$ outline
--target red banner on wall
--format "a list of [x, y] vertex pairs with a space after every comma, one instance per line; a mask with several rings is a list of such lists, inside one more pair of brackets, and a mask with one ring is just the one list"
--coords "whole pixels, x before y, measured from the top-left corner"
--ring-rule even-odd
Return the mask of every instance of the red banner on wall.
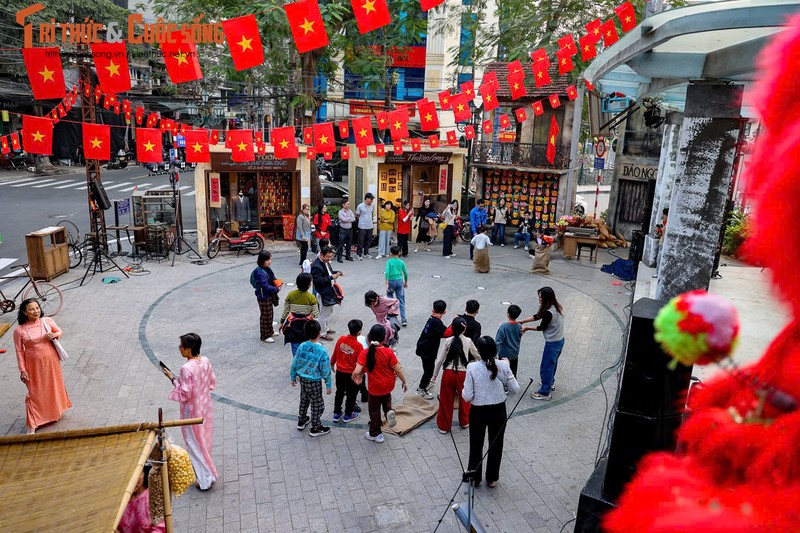
[[209, 206], [213, 208], [219, 208], [221, 204], [220, 175], [216, 173], [209, 174]]
[[[352, 100], [348, 102], [349, 104], [349, 110], [351, 115], [372, 115], [384, 110], [385, 103], [382, 101], [360, 101]], [[416, 113], [416, 108], [409, 104], [407, 107], [409, 117], [414, 117]]]

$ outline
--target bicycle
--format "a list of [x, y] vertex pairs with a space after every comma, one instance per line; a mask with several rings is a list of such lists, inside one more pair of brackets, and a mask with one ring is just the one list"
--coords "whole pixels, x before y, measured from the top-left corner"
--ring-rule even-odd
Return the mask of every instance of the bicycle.
[[38, 300], [43, 316], [54, 316], [60, 311], [63, 305], [63, 295], [60, 289], [55, 285], [46, 281], [37, 281], [31, 275], [27, 264], [21, 267], [25, 272], [25, 276], [20, 275], [14, 276], [0, 276], [0, 279], [23, 279], [27, 276], [28, 280], [13, 298], [7, 298], [0, 289], [0, 315], [16, 310], [16, 301], [22, 293], [22, 301], [33, 298]]

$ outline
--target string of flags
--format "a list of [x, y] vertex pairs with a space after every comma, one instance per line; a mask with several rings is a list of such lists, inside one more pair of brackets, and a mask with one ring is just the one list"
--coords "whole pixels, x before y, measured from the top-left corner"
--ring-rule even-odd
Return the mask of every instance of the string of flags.
[[[116, 95], [130, 90], [131, 82], [125, 41], [90, 44], [99, 83], [92, 95], [90, 86], [85, 86], [83, 96], [118, 114], [122, 112], [129, 123], [135, 121], [137, 143], [137, 159], [141, 162], [162, 162], [162, 132], [186, 135], [186, 162], [207, 162], [209, 158], [208, 144], [218, 144], [221, 131], [194, 128], [150, 113], [126, 100], [119, 100]], [[23, 116], [23, 131], [0, 137], [0, 154], [21, 150], [20, 139], [26, 151], [33, 154], [52, 155], [52, 126], [63, 118], [78, 99], [78, 87], [66, 92], [59, 47], [23, 48], [22, 55], [35, 99], [63, 99], [44, 117]], [[608, 47], [620, 40], [613, 17], [604, 22], [598, 18], [585, 25], [586, 33], [576, 43], [572, 33], [560, 38], [555, 56], [558, 74], [564, 76], [574, 69], [574, 57], [580, 52], [582, 62], [596, 58], [598, 43]], [[375, 145], [379, 156], [384, 150], [383, 144], [376, 143], [371, 131], [373, 117], [379, 131], [389, 130], [395, 153], [403, 153], [403, 139], [408, 137], [409, 108], [414, 105], [406, 105], [390, 111], [383, 111], [350, 121], [359, 155], [366, 158], [368, 146]], [[255, 15], [251, 14], [221, 22], [235, 68], [245, 70], [264, 63], [264, 51]], [[414, 103], [419, 114], [421, 132], [431, 132], [439, 130], [440, 112], [452, 111], [455, 122], [472, 121], [471, 102], [477, 95], [471, 79], [461, 84], [456, 94], [447, 89], [438, 94], [439, 112], [435, 102], [424, 98]], [[329, 43], [317, 0], [302, 0], [284, 6], [297, 49], [301, 54], [325, 46]], [[195, 44], [177, 30], [161, 46], [168, 77], [176, 84], [203, 79]], [[360, 33], [372, 32], [392, 21], [386, 0], [350, 0]], [[266, 140], [261, 138], [261, 132], [249, 130], [231, 130], [225, 137], [225, 146], [231, 148], [233, 161], [253, 161], [255, 152], [266, 154]], [[328, 160], [336, 150], [333, 121], [304, 128], [302, 141], [309, 146], [307, 157], [314, 160], [319, 152]], [[86, 159], [110, 159], [110, 126], [85, 124], [83, 130], [83, 148]], [[299, 155], [294, 126], [272, 129], [269, 140], [278, 158], [295, 158]], [[531, 69], [536, 89], [552, 83], [550, 56], [544, 47], [531, 53]], [[508, 63], [507, 81], [512, 101], [527, 97], [525, 68], [520, 61]], [[485, 111], [497, 110], [499, 82], [495, 72], [486, 72], [478, 89]], [[636, 27], [634, 6], [627, 1], [614, 9], [624, 33]], [[535, 117], [544, 114], [543, 99], [512, 111], [517, 122], [524, 122], [531, 111]], [[548, 138], [547, 160], [554, 160], [558, 125], [553, 120]], [[426, 11], [440, 5], [445, 0], [420, 0], [421, 8]], [[561, 105], [560, 96], [554, 92], [546, 99], [553, 110]], [[348, 138], [348, 120], [337, 124], [340, 138]], [[484, 135], [493, 133], [492, 120], [486, 120], [480, 125]], [[578, 89], [571, 84], [565, 91], [569, 100], [577, 99]], [[499, 116], [500, 128], [512, 127], [509, 114]], [[458, 145], [455, 131], [447, 131], [446, 145]], [[442, 143], [437, 134], [428, 136], [428, 146], [435, 148]], [[475, 138], [474, 125], [465, 125], [465, 138]], [[421, 150], [421, 140], [415, 137], [411, 142], [412, 151]], [[349, 159], [349, 148], [342, 147], [341, 158]], [[588, 79], [584, 80], [588, 90], [594, 89]]]

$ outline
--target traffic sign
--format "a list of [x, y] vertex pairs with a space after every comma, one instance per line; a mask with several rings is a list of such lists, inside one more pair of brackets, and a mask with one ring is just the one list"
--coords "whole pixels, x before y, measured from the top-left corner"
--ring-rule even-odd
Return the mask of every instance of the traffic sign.
[[605, 169], [604, 168], [605, 159], [601, 157], [596, 157], [594, 160], [594, 169], [601, 170]]
[[596, 156], [601, 159], [604, 155], [606, 151], [606, 147], [605, 140], [601, 139], [595, 143], [595, 150]]

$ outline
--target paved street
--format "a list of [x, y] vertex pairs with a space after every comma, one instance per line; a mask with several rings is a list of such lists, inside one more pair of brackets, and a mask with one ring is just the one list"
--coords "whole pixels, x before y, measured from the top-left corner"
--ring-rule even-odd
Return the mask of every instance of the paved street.
[[[258, 340], [258, 309], [247, 279], [255, 259], [222, 254], [210, 264], [198, 265], [183, 255], [172, 269], [168, 262], [144, 264], [145, 272], [116, 284], [102, 284], [98, 274], [85, 288], [64, 285], [65, 307], [56, 320], [65, 332], [63, 343], [71, 356], [64, 366], [66, 383], [74, 406], [63, 420], [41, 431], [49, 431], [155, 420], [158, 407], [164, 407], [167, 419], [178, 418], [177, 404], [166, 399], [170, 388], [154, 361], [159, 358], [176, 371], [182, 363], [177, 348], [179, 335], [194, 330], [204, 338], [202, 353], [210, 358], [216, 373], [213, 456], [222, 477], [207, 494], [191, 489], [175, 503], [176, 531], [220, 532], [225, 531], [433, 531], [444, 513], [441, 531], [459, 531], [452, 511], [447, 511], [451, 496], [463, 502], [465, 486], [456, 494], [468, 448], [468, 432], [455, 429], [452, 437], [440, 434], [432, 420], [403, 438], [389, 436], [382, 446], [365, 440], [366, 412], [358, 424], [335, 425], [330, 435], [314, 439], [294, 428], [299, 391], [289, 386], [290, 349], [278, 343], [266, 345]], [[565, 308], [566, 346], [559, 365], [554, 401], [536, 403], [526, 393], [508, 426], [498, 489], [477, 488], [474, 510], [490, 531], [556, 532], [575, 515], [579, 493], [594, 466], [605, 409], [614, 400], [614, 370], [603, 373], [608, 397], [600, 386], [601, 371], [618, 361], [629, 293], [624, 286], [611, 286], [611, 278], [598, 268], [614, 259], [603, 251], [597, 263], [552, 260], [550, 277], [528, 274], [531, 262], [524, 250], [494, 247], [490, 274], [474, 274], [465, 243], [457, 245], [455, 259], [443, 259], [438, 242], [433, 252], [413, 254], [406, 260], [412, 276], [407, 294], [409, 326], [401, 331], [398, 355], [413, 391], [422, 371], [413, 347], [435, 298], [448, 301], [447, 323], [473, 297], [483, 304], [478, 318], [485, 333], [494, 334], [510, 301], [521, 305], [526, 315], [535, 312], [535, 289], [550, 284]], [[344, 304], [334, 315], [334, 327], [341, 334], [349, 318], [361, 318], [367, 328], [375, 321], [363, 303], [364, 291], [382, 288], [383, 261], [345, 263]], [[0, 435], [24, 433], [24, 387], [19, 381], [10, 330], [0, 341], [0, 347], [9, 351], [0, 358]], [[531, 379], [536, 387], [543, 340], [540, 333], [527, 333], [523, 338], [519, 377], [524, 388]], [[282, 242], [272, 266], [279, 278], [292, 282], [297, 272], [297, 252]], [[83, 274], [79, 269], [55, 280], [60, 285]], [[326, 395], [324, 421], [330, 421], [333, 398]], [[394, 393], [395, 404], [403, 400], [399, 386]], [[179, 431], [172, 431], [173, 439], [182, 442]], [[517, 398], [509, 398], [509, 411]]]

